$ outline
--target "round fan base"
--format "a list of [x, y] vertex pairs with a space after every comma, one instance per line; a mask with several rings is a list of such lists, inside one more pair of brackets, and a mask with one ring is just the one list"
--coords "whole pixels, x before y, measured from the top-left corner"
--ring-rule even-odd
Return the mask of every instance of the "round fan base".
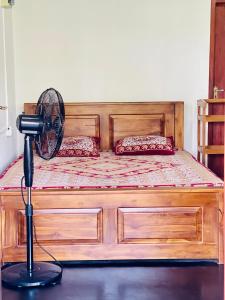
[[21, 263], [9, 266], [2, 270], [2, 281], [3, 285], [9, 288], [21, 288], [42, 287], [52, 285], [59, 283], [62, 277], [62, 268], [52, 263], [39, 262], [34, 264], [34, 268], [31, 274], [27, 271], [27, 267], [26, 263]]

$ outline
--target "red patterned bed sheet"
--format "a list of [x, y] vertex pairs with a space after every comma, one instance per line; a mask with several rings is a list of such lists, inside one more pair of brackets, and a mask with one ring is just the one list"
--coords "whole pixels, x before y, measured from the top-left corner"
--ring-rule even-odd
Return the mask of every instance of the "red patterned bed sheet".
[[[156, 155], [146, 156], [141, 155], [137, 156], [117, 156], [111, 152], [102, 152], [100, 157], [93, 157], [89, 158], [83, 157], [56, 157], [51, 160], [47, 161], [35, 156], [34, 171], [34, 180], [33, 189], [71, 189], [85, 189], [93, 188], [97, 189], [106, 188], [142, 188], [165, 187], [222, 187], [224, 182], [199, 163], [186, 151], [177, 151], [175, 155], [165, 156]], [[20, 188], [20, 181], [23, 174], [23, 160], [21, 156], [9, 166], [0, 176], [0, 190], [12, 190]]]

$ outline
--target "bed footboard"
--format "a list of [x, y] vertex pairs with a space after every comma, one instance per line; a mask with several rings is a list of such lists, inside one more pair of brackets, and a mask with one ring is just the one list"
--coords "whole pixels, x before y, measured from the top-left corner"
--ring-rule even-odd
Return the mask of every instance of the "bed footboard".
[[[144, 190], [140, 190], [67, 191], [33, 191], [34, 219], [38, 241], [59, 260], [109, 260], [132, 259], [205, 259], [214, 260], [223, 263], [223, 193], [222, 189], [177, 189], [155, 190]], [[26, 249], [25, 244], [26, 238], [24, 208], [19, 192], [1, 193], [2, 238], [3, 262], [9, 262], [24, 261], [26, 257]], [[35, 243], [34, 252], [36, 260], [51, 260]]]

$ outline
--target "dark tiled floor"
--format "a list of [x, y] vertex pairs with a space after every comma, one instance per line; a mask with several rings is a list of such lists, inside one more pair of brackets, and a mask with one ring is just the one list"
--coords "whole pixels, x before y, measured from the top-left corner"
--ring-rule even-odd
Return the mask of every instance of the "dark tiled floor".
[[139, 266], [119, 266], [89, 267], [76, 266], [70, 267], [65, 267], [61, 284], [54, 287], [16, 291], [2, 288], [2, 300], [70, 300], [74, 299], [79, 300], [165, 300], [223, 300], [223, 266], [213, 265], [193, 265], [155, 266], [148, 265], [147, 267]]

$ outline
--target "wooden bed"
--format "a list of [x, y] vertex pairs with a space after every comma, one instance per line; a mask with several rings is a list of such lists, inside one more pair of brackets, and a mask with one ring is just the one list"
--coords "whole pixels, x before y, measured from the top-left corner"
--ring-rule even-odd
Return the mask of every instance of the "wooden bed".
[[[65, 261], [78, 260], [111, 260], [144, 259], [201, 259], [214, 260], [223, 264], [223, 188], [154, 188], [142, 189], [132, 188], [132, 189], [56, 190], [37, 190], [33, 191], [34, 218], [39, 242], [59, 260]], [[65, 136], [85, 135], [101, 137], [101, 150], [110, 150], [119, 138], [130, 135], [157, 134], [168, 136], [174, 136], [176, 148], [183, 149], [183, 102], [147, 102], [143, 103], [65, 103], [66, 115]], [[19, 191], [0, 191], [3, 262], [25, 261], [25, 223], [23, 202]], [[35, 260], [50, 260], [49, 256], [35, 245]], [[25, 113], [34, 113], [35, 103], [25, 103]]]

